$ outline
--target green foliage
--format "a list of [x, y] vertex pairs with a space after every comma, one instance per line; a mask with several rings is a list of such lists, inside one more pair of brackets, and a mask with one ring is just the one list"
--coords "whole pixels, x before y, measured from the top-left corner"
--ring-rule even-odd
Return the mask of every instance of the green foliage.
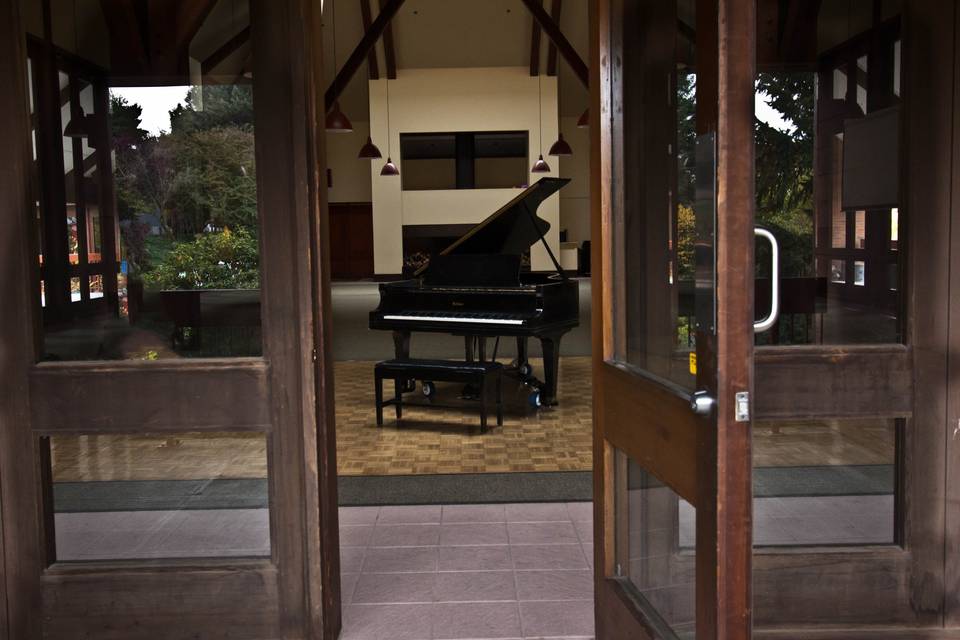
[[188, 94], [184, 105], [180, 105], [170, 112], [172, 133], [176, 134], [203, 131], [219, 128], [239, 128], [252, 126], [254, 116], [252, 89], [251, 85], [212, 85], [201, 88], [193, 87]]
[[677, 208], [677, 234], [676, 247], [677, 277], [680, 281], [693, 279], [695, 275], [695, 259], [694, 250], [695, 228], [695, 212], [691, 207], [681, 204]]
[[259, 287], [259, 255], [257, 239], [247, 230], [239, 229], [234, 232], [227, 229], [221, 232], [201, 234], [192, 242], [176, 243], [163, 262], [145, 276], [145, 282], [150, 286], [161, 289], [255, 289]]

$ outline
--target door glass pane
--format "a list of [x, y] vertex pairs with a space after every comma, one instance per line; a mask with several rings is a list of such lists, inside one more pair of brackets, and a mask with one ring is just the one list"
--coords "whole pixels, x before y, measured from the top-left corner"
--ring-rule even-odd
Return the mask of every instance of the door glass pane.
[[[82, 275], [81, 286], [86, 287], [88, 277], [97, 276], [106, 304], [89, 305], [83, 312], [64, 314], [48, 307], [42, 360], [151, 359], [260, 356], [261, 352], [259, 214], [248, 2], [221, 3], [206, 16], [184, 50], [184, 59], [206, 61], [193, 71], [163, 60], [133, 60], [122, 70], [104, 74], [96, 55], [69, 58], [69, 70], [60, 73], [61, 93], [72, 97], [60, 110], [62, 128], [72, 123], [81, 133], [63, 137], [67, 224], [61, 228], [69, 244], [66, 258], [45, 264], [46, 274]], [[80, 43], [110, 34], [78, 33]], [[106, 43], [105, 50], [128, 45], [126, 41]], [[57, 293], [46, 290], [47, 303]], [[78, 288], [80, 302], [89, 298]]]
[[[881, 343], [901, 343], [903, 332], [899, 282], [892, 287], [885, 281], [889, 263], [904, 259], [895, 253], [899, 245], [900, 157], [899, 151], [900, 107], [899, 23], [895, 15], [871, 28], [874, 17], [868, 2], [853, 2], [841, 9], [823, 6], [816, 21], [804, 27], [789, 25], [797, 33], [777, 35], [778, 41], [790, 44], [777, 52], [762, 48], [756, 95], [756, 166], [757, 222], [773, 231], [781, 246], [781, 321], [768, 332], [756, 336], [758, 345]], [[762, 300], [768, 283], [758, 282], [755, 299]], [[759, 273], [766, 269], [758, 254]], [[816, 86], [832, 88], [817, 92]]]
[[99, 435], [56, 436], [49, 439], [57, 562], [97, 560], [222, 557], [264, 557], [270, 555], [267, 468], [267, 437], [261, 433], [185, 433], [177, 434]]
[[[677, 19], [695, 21], [692, 4], [664, 1], [651, 3], [620, 2], [625, 18], [616, 37], [622, 38], [623, 56], [622, 121], [615, 123], [612, 142], [615, 167], [613, 193], [624, 194], [614, 201], [615, 311], [613, 321], [616, 360], [692, 390], [696, 380], [689, 353], [694, 352], [699, 310], [701, 324], [712, 324], [712, 276], [697, 280], [697, 243], [712, 252], [714, 147], [697, 131], [697, 79], [694, 67], [695, 46], [689, 40], [654, 37], [660, 28], [676, 30]], [[698, 193], [698, 176], [705, 179], [703, 193]], [[652, 38], [658, 46], [644, 46]]]
[[623, 535], [618, 543], [619, 565], [630, 587], [648, 616], [653, 617], [672, 637], [695, 638], [696, 562], [696, 511], [694, 507], [656, 479], [630, 458], [620, 455], [621, 463], [626, 466], [626, 486], [621, 488], [620, 519], [626, 523], [618, 528]]
[[755, 546], [802, 546], [832, 544], [892, 544], [895, 540], [896, 445], [898, 424], [892, 420], [862, 419], [841, 420], [808, 420], [756, 422], [753, 429], [754, 541]]

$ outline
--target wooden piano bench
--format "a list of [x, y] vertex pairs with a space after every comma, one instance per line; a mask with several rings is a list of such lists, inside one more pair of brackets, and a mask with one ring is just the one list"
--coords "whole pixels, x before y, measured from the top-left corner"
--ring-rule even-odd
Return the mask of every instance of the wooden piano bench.
[[[377, 426], [383, 426], [383, 407], [391, 405], [395, 407], [396, 419], [399, 426], [402, 420], [403, 392], [410, 380], [451, 382], [475, 385], [479, 390], [480, 418], [481, 433], [486, 431], [489, 399], [492, 392], [495, 398], [497, 425], [502, 427], [502, 381], [503, 365], [496, 362], [472, 362], [449, 360], [395, 359], [381, 362], [375, 365], [375, 386]], [[394, 379], [394, 399], [383, 401], [383, 379]], [[415, 405], [424, 408], [462, 408], [430, 402]]]

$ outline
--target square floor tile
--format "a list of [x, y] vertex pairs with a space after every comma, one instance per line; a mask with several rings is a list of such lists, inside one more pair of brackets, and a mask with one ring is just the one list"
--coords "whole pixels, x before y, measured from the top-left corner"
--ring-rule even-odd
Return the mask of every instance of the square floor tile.
[[523, 636], [528, 637], [557, 636], [591, 636], [595, 633], [594, 616], [594, 600], [577, 600], [575, 601], [547, 602], [520, 602], [520, 611]]
[[341, 547], [364, 547], [368, 545], [372, 537], [374, 527], [370, 525], [346, 525], [340, 527], [340, 543]]
[[440, 532], [440, 525], [434, 524], [408, 524], [386, 525], [378, 524], [374, 530], [371, 545], [376, 546], [429, 546], [438, 544]]
[[383, 640], [387, 638], [394, 640], [429, 640], [432, 635], [432, 622], [433, 604], [401, 604], [399, 605], [352, 605], [344, 607], [343, 630], [339, 640]]
[[593, 571], [563, 571], [524, 571], [516, 573], [518, 594], [520, 601], [529, 600], [543, 601], [554, 600], [576, 600], [593, 599]]
[[490, 504], [478, 504], [476, 505], [444, 505], [442, 509], [442, 521], [444, 524], [451, 523], [467, 523], [506, 522], [505, 509], [504, 505]]
[[432, 616], [433, 639], [441, 640], [466, 639], [515, 638], [521, 636], [521, 627], [517, 602], [502, 603], [454, 603], [434, 605]]
[[361, 506], [357, 507], [339, 507], [339, 522], [341, 526], [346, 525], [372, 525], [376, 523], [380, 507], [374, 506]]
[[433, 572], [437, 570], [438, 562], [438, 547], [434, 546], [427, 547], [368, 547], [362, 566], [362, 572], [367, 573], [424, 572]]
[[510, 544], [547, 544], [576, 543], [580, 542], [573, 523], [568, 522], [518, 523], [508, 523]]
[[520, 504], [506, 504], [506, 512], [507, 522], [565, 522], [571, 519], [565, 503], [524, 503]]
[[441, 526], [440, 544], [444, 546], [457, 545], [483, 545], [487, 544], [498, 545], [508, 544], [507, 525], [502, 523], [472, 523], [468, 524], [445, 524]]
[[379, 516], [377, 520], [378, 524], [439, 524], [441, 520], [441, 506], [437, 505], [405, 505], [401, 506], [385, 506], [380, 508]]
[[435, 586], [435, 602], [473, 602], [516, 601], [517, 597], [513, 571], [478, 571], [476, 572], [442, 572], [437, 575]]
[[513, 545], [511, 551], [515, 570], [530, 570], [589, 569], [582, 547], [578, 542], [574, 544], [535, 545]]
[[567, 504], [567, 509], [571, 520], [576, 521], [592, 521], [593, 518], [594, 506], [592, 502], [571, 502]]
[[352, 599], [353, 604], [371, 604], [422, 603], [433, 602], [436, 573], [406, 573], [372, 574], [365, 573], [360, 575]]
[[480, 546], [440, 546], [439, 551], [439, 571], [496, 570], [511, 570], [513, 567], [510, 547], [506, 545], [484, 545]]

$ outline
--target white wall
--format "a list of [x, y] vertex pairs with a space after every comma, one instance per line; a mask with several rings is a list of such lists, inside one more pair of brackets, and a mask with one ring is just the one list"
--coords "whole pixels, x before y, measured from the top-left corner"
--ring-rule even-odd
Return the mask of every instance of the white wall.
[[[387, 118], [387, 83], [385, 79], [370, 81], [370, 125], [374, 141], [385, 155], [389, 152], [402, 173], [403, 167], [399, 155], [399, 133], [432, 132], [528, 130], [531, 168], [541, 150], [544, 155], [558, 134], [557, 81], [555, 77], [531, 77], [528, 68], [520, 67], [452, 69], [399, 69], [397, 79], [389, 81], [389, 146]], [[518, 189], [489, 189], [422, 191], [402, 191], [400, 177], [380, 177], [382, 162], [374, 161], [371, 166], [374, 237], [374, 265], [376, 274], [396, 274], [402, 271], [402, 225], [407, 224], [434, 224], [477, 223], [517, 195]], [[552, 225], [546, 239], [554, 251], [559, 251], [560, 199], [555, 194], [540, 206], [538, 214]], [[535, 244], [531, 254], [533, 270], [551, 269], [552, 265], [544, 248]], [[547, 174], [530, 174], [530, 183], [543, 176], [559, 176], [560, 163], [557, 158], [546, 157], [554, 172]], [[542, 145], [540, 138], [541, 114], [543, 133]], [[538, 88], [542, 89], [542, 108]]]
[[371, 163], [379, 169], [382, 165], [382, 161], [358, 159], [357, 155], [369, 136], [369, 122], [351, 119], [354, 129], [353, 133], [326, 133], [327, 166], [332, 172], [333, 186], [328, 191], [329, 203], [347, 203], [370, 202], [372, 197], [370, 168]]
[[560, 176], [571, 179], [570, 183], [560, 191], [560, 228], [568, 230], [567, 240], [578, 244], [590, 238], [589, 160], [590, 156], [590, 137], [588, 128], [576, 128], [579, 117], [564, 117], [560, 119], [560, 128], [566, 140], [572, 147], [573, 155], [560, 159]]

